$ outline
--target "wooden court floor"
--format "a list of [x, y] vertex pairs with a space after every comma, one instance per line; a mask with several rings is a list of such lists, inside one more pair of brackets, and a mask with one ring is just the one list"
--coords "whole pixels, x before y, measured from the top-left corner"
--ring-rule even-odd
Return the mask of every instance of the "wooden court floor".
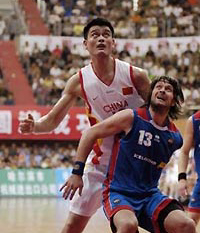
[[[61, 198], [0, 198], [0, 233], [60, 233], [62, 228], [64, 225], [68, 212], [68, 201], [65, 201]], [[107, 219], [105, 217], [102, 209], [100, 209], [92, 218], [83, 233], [111, 233]], [[146, 231], [140, 229], [140, 233], [146, 233]]]

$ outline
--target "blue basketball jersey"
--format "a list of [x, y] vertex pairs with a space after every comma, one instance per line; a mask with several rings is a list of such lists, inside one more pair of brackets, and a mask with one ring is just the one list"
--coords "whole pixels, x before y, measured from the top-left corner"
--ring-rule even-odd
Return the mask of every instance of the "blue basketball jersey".
[[168, 120], [166, 126], [162, 127], [158, 126], [152, 119], [149, 110], [146, 108], [140, 108], [136, 110], [133, 110], [134, 114], [134, 118], [132, 130], [123, 138], [120, 141], [118, 147], [115, 148], [115, 153], [112, 154], [108, 170], [107, 177], [104, 183], [104, 187], [114, 191], [130, 194], [150, 194], [158, 190], [158, 183], [162, 170], [168, 162], [174, 151], [180, 148], [183, 142], [181, 134], [174, 124], [174, 123]]
[[195, 185], [194, 185], [192, 193], [189, 204], [188, 205], [188, 211], [191, 212], [195, 213], [199, 213], [200, 209], [200, 194], [199, 196], [200, 188], [200, 179], [199, 181], [200, 173], [200, 111], [197, 111], [196, 113], [192, 115], [193, 130], [194, 146], [194, 151], [195, 169], [197, 173], [198, 177], [198, 178]]
[[200, 111], [196, 112], [192, 117], [193, 124], [194, 138], [194, 156], [196, 171], [199, 179], [200, 175]]

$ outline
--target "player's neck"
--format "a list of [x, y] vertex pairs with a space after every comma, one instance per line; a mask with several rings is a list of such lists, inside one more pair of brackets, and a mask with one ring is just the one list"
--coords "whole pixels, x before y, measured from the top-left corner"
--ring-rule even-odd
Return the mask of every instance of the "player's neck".
[[165, 126], [168, 118], [168, 110], [166, 111], [160, 111], [158, 112], [156, 111], [150, 106], [149, 110], [153, 121], [159, 126], [161, 127]]
[[108, 57], [106, 58], [101, 60], [97, 58], [98, 59], [92, 59], [92, 64], [93, 70], [98, 78], [102, 80], [105, 83], [109, 85], [112, 81], [114, 77], [115, 69], [115, 62], [113, 58], [112, 57]]

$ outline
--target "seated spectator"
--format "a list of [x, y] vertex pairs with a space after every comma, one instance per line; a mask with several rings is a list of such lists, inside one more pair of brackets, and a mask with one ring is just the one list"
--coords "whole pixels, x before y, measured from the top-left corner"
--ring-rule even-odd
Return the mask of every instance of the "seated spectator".
[[14, 105], [15, 103], [13, 93], [9, 92], [7, 98], [4, 102], [4, 105]]
[[32, 54], [37, 55], [40, 53], [40, 48], [38, 47], [38, 43], [35, 42], [32, 49]]
[[152, 46], [148, 46], [148, 49], [145, 55], [145, 56], [149, 56], [150, 57], [154, 60], [155, 60], [155, 53], [152, 48]]
[[62, 31], [61, 36], [73, 36], [73, 29], [70, 22], [69, 18], [65, 17], [64, 20], [64, 22], [62, 26]]
[[44, 61], [48, 60], [49, 56], [51, 56], [51, 52], [49, 48], [48, 44], [46, 44], [45, 48], [42, 52], [43, 58], [43, 60], [46, 60]]
[[100, 14], [101, 9], [105, 6], [107, 6], [107, 4], [106, 0], [96, 0], [96, 8], [97, 12], [99, 12]]
[[60, 66], [59, 68], [57, 64], [55, 61], [52, 65], [52, 67], [50, 69], [50, 75], [52, 75], [54, 77], [60, 77], [61, 76], [63, 71], [62, 70], [61, 68], [60, 70]]
[[25, 43], [23, 47], [22, 46], [22, 51], [21, 52], [23, 56], [27, 54], [28, 54], [30, 57], [32, 53], [32, 49], [28, 41], [25, 41]]
[[61, 17], [64, 16], [65, 12], [65, 9], [64, 8], [59, 1], [54, 5], [53, 10], [55, 14]]
[[59, 45], [56, 45], [56, 48], [52, 50], [52, 54], [55, 55], [56, 58], [60, 58], [62, 53], [62, 50]]
[[176, 78], [177, 76], [177, 71], [176, 67], [175, 67], [171, 64], [167, 67], [166, 72], [167, 76], [174, 77]]
[[0, 105], [5, 105], [5, 104], [9, 105], [13, 105], [14, 104], [13, 93], [10, 92], [5, 86], [3, 79], [0, 79]]
[[161, 63], [159, 59], [157, 59], [155, 64], [149, 69], [150, 74], [153, 76], [161, 76], [165, 75], [165, 70], [163, 66], [161, 66]]

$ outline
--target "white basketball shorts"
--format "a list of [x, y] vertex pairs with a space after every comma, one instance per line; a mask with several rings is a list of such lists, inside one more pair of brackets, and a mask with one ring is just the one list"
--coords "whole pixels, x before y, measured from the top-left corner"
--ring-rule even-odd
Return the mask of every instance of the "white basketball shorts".
[[103, 165], [86, 165], [85, 171], [83, 177], [83, 181], [84, 185], [81, 196], [79, 196], [78, 189], [76, 192], [73, 198], [70, 202], [70, 206], [69, 210], [74, 213], [79, 215], [86, 216], [90, 217], [91, 216], [97, 211], [97, 209], [101, 207], [102, 203], [102, 184], [105, 178], [105, 175], [107, 170], [107, 166]]

